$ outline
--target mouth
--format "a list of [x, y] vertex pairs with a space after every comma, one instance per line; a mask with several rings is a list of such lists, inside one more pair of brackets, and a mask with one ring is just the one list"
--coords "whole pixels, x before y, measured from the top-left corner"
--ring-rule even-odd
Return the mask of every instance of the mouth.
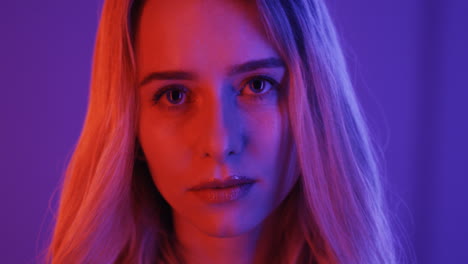
[[189, 189], [191, 191], [197, 191], [207, 189], [223, 189], [235, 187], [243, 185], [246, 185], [255, 183], [255, 180], [244, 176], [231, 176], [227, 178], [222, 180], [216, 179], [211, 180], [202, 182], [196, 185]]
[[196, 196], [202, 201], [207, 203], [216, 204], [236, 201], [242, 198], [248, 194], [251, 188], [255, 183], [256, 181], [250, 178], [237, 176], [232, 176], [224, 180], [213, 180], [201, 183], [188, 190]]

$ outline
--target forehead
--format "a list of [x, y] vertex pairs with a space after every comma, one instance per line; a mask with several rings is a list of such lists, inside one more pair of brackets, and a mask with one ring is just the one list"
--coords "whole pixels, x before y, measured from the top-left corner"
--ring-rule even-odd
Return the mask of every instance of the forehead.
[[207, 71], [224, 70], [227, 66], [251, 60], [271, 57], [277, 54], [271, 44], [268, 42], [256, 8], [252, 1], [222, 0], [150, 0], [145, 3], [137, 25], [135, 50], [140, 73], [156, 70], [186, 69], [200, 72], [202, 69]]

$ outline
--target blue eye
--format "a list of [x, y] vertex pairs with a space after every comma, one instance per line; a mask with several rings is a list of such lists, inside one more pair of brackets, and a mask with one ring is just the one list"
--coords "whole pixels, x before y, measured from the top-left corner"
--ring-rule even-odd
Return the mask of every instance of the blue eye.
[[161, 99], [161, 97], [165, 95], [165, 98], [169, 104], [174, 105], [179, 105], [183, 104], [186, 100], [188, 95], [187, 95], [189, 91], [184, 87], [179, 85], [172, 85], [163, 88], [159, 91], [153, 96], [153, 101], [156, 105]]
[[180, 90], [171, 90], [166, 93], [166, 97], [168, 101], [172, 104], [179, 104], [182, 100], [184, 97], [184, 93]]
[[[278, 88], [278, 84], [276, 81], [269, 77], [259, 75], [261, 76], [255, 76], [249, 79], [246, 83], [247, 84], [249, 89], [253, 93], [245, 93], [243, 94], [247, 94], [255, 99], [264, 99], [264, 97]], [[244, 89], [241, 91], [244, 91], [245, 87]]]
[[256, 93], [261, 93], [264, 89], [265, 91], [265, 81], [258, 79], [254, 79], [248, 84], [251, 84], [250, 88]]
[[[186, 105], [191, 102], [191, 91], [184, 86], [179, 84], [174, 84], [162, 88], [154, 94], [153, 99], [152, 97], [153, 104], [159, 104], [162, 99], [166, 100], [165, 101], [162, 106], [169, 110], [178, 110]], [[240, 95], [245, 97], [249, 99], [258, 100], [263, 100], [278, 88], [278, 83], [273, 79], [269, 77], [261, 75], [257, 75], [246, 80], [242, 86], [242, 88], [240, 91]]]

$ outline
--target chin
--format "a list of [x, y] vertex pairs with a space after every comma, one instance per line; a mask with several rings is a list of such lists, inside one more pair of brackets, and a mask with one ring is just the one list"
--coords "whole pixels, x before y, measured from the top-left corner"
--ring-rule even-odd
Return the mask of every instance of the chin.
[[246, 233], [248, 233], [256, 228], [256, 224], [250, 224], [245, 223], [242, 225], [238, 224], [226, 223], [217, 223], [217, 224], [209, 226], [204, 226], [199, 228], [200, 230], [201, 231], [208, 235], [213, 237], [224, 238], [236, 237], [242, 235]]
[[226, 217], [215, 217], [213, 216], [202, 219], [199, 219], [198, 223], [193, 223], [200, 231], [208, 235], [213, 237], [226, 238], [239, 236], [250, 232], [254, 230], [261, 224], [263, 219], [253, 219], [250, 217], [232, 217], [234, 218]]

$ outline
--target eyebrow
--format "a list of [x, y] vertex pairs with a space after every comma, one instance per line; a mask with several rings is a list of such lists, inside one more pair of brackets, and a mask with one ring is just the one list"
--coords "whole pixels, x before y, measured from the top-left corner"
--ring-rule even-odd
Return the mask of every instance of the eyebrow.
[[[270, 57], [270, 58], [255, 60], [248, 61], [244, 63], [234, 65], [228, 68], [227, 72], [228, 76], [231, 76], [252, 71], [259, 69], [266, 68], [274, 68], [285, 67], [284, 62], [280, 59], [276, 57]], [[154, 80], [187, 80], [192, 81], [198, 78], [197, 74], [191, 72], [176, 70], [172, 71], [151, 72], [142, 80], [138, 86], [140, 87]]]

